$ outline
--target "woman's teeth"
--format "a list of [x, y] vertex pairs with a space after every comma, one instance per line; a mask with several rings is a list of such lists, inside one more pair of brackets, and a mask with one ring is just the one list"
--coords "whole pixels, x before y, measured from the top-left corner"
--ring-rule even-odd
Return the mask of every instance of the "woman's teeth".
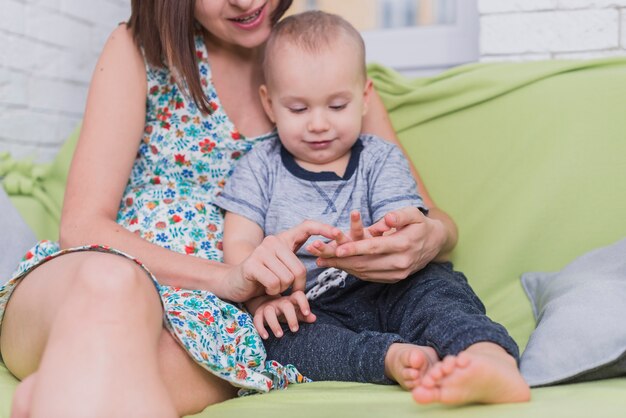
[[253, 14], [243, 18], [236, 18], [231, 20], [233, 20], [240, 23], [248, 23], [256, 19], [260, 14], [262, 10], [263, 9], [259, 9], [258, 11]]

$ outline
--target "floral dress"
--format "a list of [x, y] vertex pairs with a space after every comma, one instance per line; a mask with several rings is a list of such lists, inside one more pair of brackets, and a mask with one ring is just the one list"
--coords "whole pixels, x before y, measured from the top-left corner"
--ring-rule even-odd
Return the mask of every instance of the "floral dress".
[[[257, 143], [274, 137], [274, 132], [255, 138], [246, 138], [238, 132], [222, 108], [211, 80], [211, 72], [203, 39], [199, 34], [195, 39], [197, 60], [203, 88], [210, 101], [211, 115], [203, 115], [192, 101], [182, 92], [167, 69], [146, 65], [148, 89], [145, 126], [131, 174], [118, 211], [117, 222], [148, 241], [177, 252], [218, 261], [222, 261], [223, 212], [211, 202], [222, 189], [237, 160]], [[306, 380], [292, 365], [283, 366], [273, 361], [267, 361], [262, 341], [254, 328], [250, 315], [232, 304], [222, 301], [209, 291], [189, 290], [160, 285], [146, 267], [129, 255], [111, 248], [96, 245], [60, 251], [58, 243], [42, 241], [28, 252], [10, 281], [0, 289], [0, 322], [9, 298], [18, 281], [34, 268], [46, 261], [68, 252], [83, 251], [104, 251], [132, 259], [140, 265], [153, 280], [164, 304], [164, 324], [198, 364], [243, 390], [239, 393], [264, 392]]]

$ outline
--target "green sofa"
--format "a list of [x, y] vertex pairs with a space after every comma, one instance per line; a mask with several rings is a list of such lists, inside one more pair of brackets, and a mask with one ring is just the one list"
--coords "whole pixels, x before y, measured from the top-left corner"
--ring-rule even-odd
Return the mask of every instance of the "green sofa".
[[[558, 61], [523, 63], [475, 64], [452, 69], [436, 77], [408, 80], [378, 65], [369, 69], [406, 151], [416, 164], [435, 201], [457, 221], [461, 238], [452, 256], [456, 268], [464, 272], [486, 305], [489, 316], [505, 325], [523, 350], [535, 326], [532, 310], [520, 282], [520, 274], [531, 271], [557, 271], [579, 255], [626, 237], [626, 58], [593, 61]], [[292, 386], [285, 391], [235, 399], [208, 408], [196, 417], [275, 417], [290, 414], [300, 417], [555, 417], [623, 417], [626, 413], [626, 377], [534, 389], [530, 403], [509, 405], [449, 407], [438, 405], [421, 406], [413, 403], [410, 395], [398, 387], [351, 383], [323, 382]], [[65, 172], [73, 145], [71, 140], [46, 174], [33, 178], [25, 170], [5, 186], [18, 209], [40, 238], [55, 238]], [[10, 400], [17, 382], [0, 363], [0, 417], [9, 417]]]

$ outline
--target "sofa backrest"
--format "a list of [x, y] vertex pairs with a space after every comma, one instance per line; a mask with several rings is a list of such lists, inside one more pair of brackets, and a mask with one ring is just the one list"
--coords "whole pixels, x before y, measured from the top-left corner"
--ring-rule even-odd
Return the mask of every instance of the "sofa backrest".
[[390, 109], [390, 115], [399, 132], [399, 138], [416, 165], [435, 202], [452, 216], [459, 228], [460, 240], [453, 254], [454, 267], [464, 272], [485, 303], [491, 316], [505, 325], [520, 344], [524, 345], [534, 326], [532, 312], [518, 280], [525, 271], [556, 271], [578, 256], [594, 248], [606, 245], [626, 236], [626, 58], [585, 62], [560, 61], [499, 64], [480, 64], [463, 67], [433, 78], [410, 81], [383, 69], [373, 67], [371, 72], [383, 100]]

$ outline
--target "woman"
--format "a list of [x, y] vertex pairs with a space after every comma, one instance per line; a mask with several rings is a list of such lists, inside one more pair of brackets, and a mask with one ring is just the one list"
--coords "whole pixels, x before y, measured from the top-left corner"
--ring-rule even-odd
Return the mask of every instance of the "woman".
[[[0, 316], [7, 300], [0, 337], [2, 357], [10, 371], [22, 380], [14, 397], [14, 413], [33, 416], [178, 416], [193, 413], [234, 395], [234, 389], [225, 379], [240, 385], [249, 369], [239, 370], [231, 364], [214, 368], [205, 348], [196, 346], [203, 325], [215, 327], [215, 315], [225, 315], [237, 329], [246, 330], [246, 316], [219, 299], [239, 302], [264, 292], [274, 294], [297, 282], [270, 270], [260, 275], [254, 254], [237, 266], [221, 264], [222, 214], [211, 204], [238, 157], [256, 143], [272, 136], [273, 127], [263, 111], [257, 90], [262, 81], [261, 63], [263, 47], [273, 24], [291, 4], [291, 0], [233, 0], [143, 1], [133, 1], [130, 21], [113, 31], [96, 66], [90, 88], [81, 135], [70, 170], [61, 226], [60, 248], [69, 249], [92, 244], [107, 245], [70, 250], [58, 257], [56, 244], [42, 243], [28, 254], [17, 278], [0, 291]], [[436, 208], [422, 185], [420, 191], [431, 211], [427, 219], [417, 209], [394, 213], [395, 235], [349, 243], [337, 249], [337, 257], [326, 260], [327, 265], [340, 268], [364, 279], [401, 280], [436, 258], [444, 259], [456, 243], [456, 228], [448, 216]], [[364, 121], [364, 131], [397, 141], [381, 102], [376, 96]], [[328, 234], [327, 226], [311, 223], [283, 238], [294, 248], [310, 235]], [[275, 386], [282, 380], [301, 379], [294, 370], [277, 366]], [[240, 350], [244, 345], [239, 338], [227, 350]], [[249, 348], [258, 336], [243, 333]], [[210, 298], [213, 304], [204, 311], [200, 305]], [[132, 262], [120, 250], [145, 263]], [[232, 330], [219, 329], [220, 339]], [[150, 271], [159, 282], [148, 280]], [[45, 264], [36, 261], [48, 257]]]

